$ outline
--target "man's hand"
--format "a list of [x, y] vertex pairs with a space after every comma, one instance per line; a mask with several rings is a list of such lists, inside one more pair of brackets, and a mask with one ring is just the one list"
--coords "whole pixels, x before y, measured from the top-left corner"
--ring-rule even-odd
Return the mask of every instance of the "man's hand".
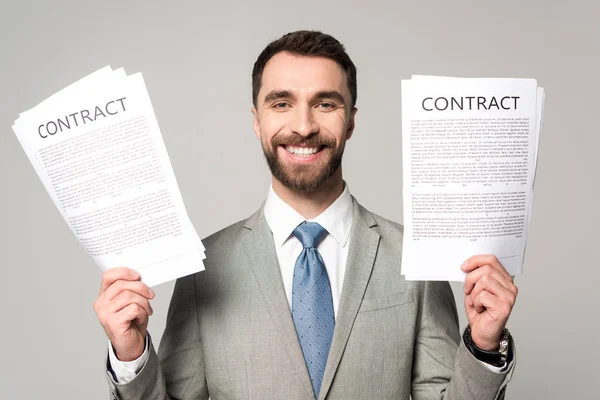
[[486, 351], [494, 351], [498, 349], [502, 332], [514, 306], [518, 291], [512, 278], [494, 255], [477, 255], [467, 259], [460, 268], [467, 273], [464, 286], [465, 296], [465, 308], [471, 329], [471, 336], [476, 346]]
[[98, 297], [94, 303], [94, 308], [99, 320], [114, 348], [117, 358], [122, 361], [133, 361], [141, 356], [145, 347], [145, 340], [148, 318], [153, 312], [148, 300], [154, 298], [154, 292], [145, 284], [141, 282], [139, 273], [127, 268], [121, 267], [107, 270], [102, 275], [101, 287]]

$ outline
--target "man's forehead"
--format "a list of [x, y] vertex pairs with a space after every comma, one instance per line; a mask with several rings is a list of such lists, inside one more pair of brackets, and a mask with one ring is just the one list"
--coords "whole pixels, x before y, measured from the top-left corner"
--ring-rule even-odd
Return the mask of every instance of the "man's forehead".
[[342, 68], [335, 61], [325, 57], [301, 56], [285, 52], [281, 52], [272, 57], [267, 63], [263, 71], [260, 93], [259, 97], [264, 98], [265, 94], [275, 90], [287, 90], [293, 92], [298, 95], [309, 95], [324, 91], [338, 91], [345, 97], [349, 99], [350, 95], [347, 86], [345, 74]]

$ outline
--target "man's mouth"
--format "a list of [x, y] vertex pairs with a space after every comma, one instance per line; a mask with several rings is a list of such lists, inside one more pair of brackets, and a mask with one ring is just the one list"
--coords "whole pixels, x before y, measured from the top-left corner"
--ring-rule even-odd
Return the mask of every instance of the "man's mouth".
[[288, 145], [284, 145], [285, 150], [294, 155], [301, 157], [309, 157], [317, 153], [322, 150], [325, 146], [307, 147], [301, 147]]

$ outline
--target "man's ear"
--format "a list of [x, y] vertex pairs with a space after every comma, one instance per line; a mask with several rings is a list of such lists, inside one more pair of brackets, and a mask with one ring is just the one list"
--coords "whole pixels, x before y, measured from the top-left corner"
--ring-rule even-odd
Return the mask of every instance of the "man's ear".
[[358, 110], [355, 106], [354, 106], [350, 112], [350, 118], [346, 135], [346, 140], [350, 139], [353, 133], [355, 126], [355, 115]]
[[254, 117], [253, 120], [253, 127], [255, 134], [255, 135], [260, 141], [261, 136], [260, 129], [258, 113], [257, 109], [254, 106], [251, 110], [252, 113]]

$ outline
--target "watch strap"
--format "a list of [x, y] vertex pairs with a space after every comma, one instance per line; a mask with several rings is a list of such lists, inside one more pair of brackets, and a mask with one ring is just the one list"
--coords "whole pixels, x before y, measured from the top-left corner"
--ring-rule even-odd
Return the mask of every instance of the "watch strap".
[[463, 334], [463, 339], [466, 347], [477, 359], [483, 362], [496, 367], [502, 367], [507, 363], [510, 338], [510, 334], [507, 329], [503, 331], [499, 345], [499, 351], [487, 351], [476, 346], [472, 338], [470, 325], [468, 325]]

